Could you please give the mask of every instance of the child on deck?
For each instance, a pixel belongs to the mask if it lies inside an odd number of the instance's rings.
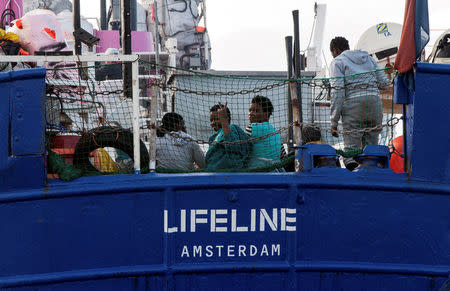
[[[251,143],[245,142],[248,138],[248,136],[238,125],[230,124],[231,118],[231,111],[224,105],[219,103],[210,109],[210,124],[215,132],[209,137],[210,146],[206,154],[206,166],[208,170],[227,169],[241,169],[246,167],[251,150]],[[226,144],[226,142],[238,142],[240,141],[245,141],[243,143],[230,144]]]
[[[246,133],[252,138],[263,136],[272,133],[277,130],[269,121],[270,117],[273,112],[273,106],[269,98],[262,96],[257,96],[252,99],[248,114],[250,123],[246,129]],[[281,144],[281,135],[278,133],[262,139],[254,141],[252,152],[248,166],[249,168],[267,165],[280,161],[280,149],[284,150]]]
[[[321,131],[320,127],[314,124],[305,124],[302,128],[301,132],[302,142],[303,145],[308,144],[325,144],[325,143],[321,141]]]

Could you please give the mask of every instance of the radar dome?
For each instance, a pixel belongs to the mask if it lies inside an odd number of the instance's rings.
[[[362,34],[355,48],[366,51],[376,60],[380,68],[384,68],[388,62],[393,65],[400,41],[402,30],[402,25],[400,24],[389,22],[385,22],[370,27]]]

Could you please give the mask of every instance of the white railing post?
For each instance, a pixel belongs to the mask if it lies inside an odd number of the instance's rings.
[[[156,169],[156,124],[158,108],[158,98],[160,90],[158,86],[152,86],[152,92],[150,108],[150,130],[149,147],[150,163],[149,168],[153,173]],[[157,83],[159,81],[158,76],[159,78],[159,67],[157,64],[155,74]]]
[[[141,165],[140,162],[140,134],[139,121],[140,117],[139,98],[139,60],[137,60],[132,62],[132,106],[133,118],[132,122],[133,130],[133,138],[134,170],[135,174],[140,174]]]
[[[177,39],[175,38],[169,38],[165,43],[166,48],[169,54],[168,58],[168,62],[167,75],[169,76],[173,73],[174,73],[176,65],[176,57],[178,52],[177,45]],[[166,89],[164,93],[166,105],[166,111],[171,112],[173,111],[172,97],[171,94],[170,89]]]
[[[169,59],[168,64],[171,68],[169,69],[176,67],[176,56],[178,52],[177,45],[177,39],[175,38],[169,38],[165,43],[166,48],[169,54]]]

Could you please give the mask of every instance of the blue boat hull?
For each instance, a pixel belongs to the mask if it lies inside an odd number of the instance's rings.
[[[45,179],[44,118],[43,94],[45,69],[0,74],[0,85],[3,93],[0,99],[0,257],[0,290],[241,290],[440,290],[450,278],[450,138],[436,126],[437,117],[441,124],[449,124],[450,67],[418,63],[415,75],[416,89],[414,93],[397,83],[397,101],[405,106],[405,152],[407,156],[408,174],[395,174],[389,169],[372,168],[353,172],[338,168],[311,168],[315,156],[299,156],[305,167],[300,173],[238,174],[158,174],[85,177],[69,182]]]
[[[43,189],[0,193],[0,218],[3,222],[0,228],[0,286],[9,290],[77,290],[89,288],[108,290],[265,290],[405,290],[438,290],[448,278],[450,270],[450,251],[449,186],[408,182],[404,175],[368,176],[364,173],[340,176],[339,181],[324,182],[324,174],[231,174],[161,175],[157,174],[82,178],[71,183],[55,182]]]

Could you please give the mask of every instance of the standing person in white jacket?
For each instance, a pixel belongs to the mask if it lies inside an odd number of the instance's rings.
[[[380,97],[379,88],[384,89],[389,85],[388,79],[383,71],[374,71],[378,69],[376,61],[365,51],[357,50],[349,50],[349,45],[347,40],[342,37],[335,37],[330,43],[330,50],[334,59],[331,63],[330,68],[330,73],[332,89],[331,94],[331,132],[334,137],[339,137],[337,129],[339,119],[342,119],[344,150],[358,149],[362,149],[369,144],[378,144],[378,137],[381,129],[361,131],[362,130],[376,127],[382,125],[382,102]],[[352,158],[348,158],[343,160],[348,169],[353,170],[358,164]]]
[[[187,134],[182,116],[176,113],[167,113],[163,116],[161,128],[157,130],[156,153],[156,157],[157,167],[169,169],[190,170],[195,170],[195,165],[202,169],[205,168],[205,161],[204,154],[200,147],[196,142],[187,140],[193,138]]]

